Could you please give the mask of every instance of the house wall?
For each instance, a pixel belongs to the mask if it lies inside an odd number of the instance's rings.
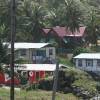
[[[93,66],[86,66],[86,59],[82,59],[82,66],[79,66],[78,64],[78,60],[80,59],[76,59],[75,62],[76,67],[83,70],[90,71],[100,71],[100,66],[97,66],[97,60],[95,59],[93,59]]]
[[[46,50],[46,56],[51,58],[54,59],[55,59],[56,52],[54,47],[48,47],[50,48],[45,48]],[[49,50],[52,49],[52,53],[53,51],[52,55],[49,54]]]
[[[25,50],[26,50],[26,55],[21,55],[21,51],[22,49],[20,49],[16,51],[15,54],[15,60],[17,60],[21,58],[27,62],[28,63],[30,63],[30,54],[31,56],[30,52],[31,53],[30,50],[31,49],[23,49]]]
[[[16,60],[20,58],[22,58],[28,63],[36,63],[34,62],[33,61],[33,52],[35,52],[37,50],[46,50],[46,57],[48,58],[55,59],[56,53],[55,48],[53,47],[44,47],[46,48],[36,49],[25,49],[26,51],[26,55],[23,55],[22,57],[21,52],[22,49],[16,51],[15,54],[15,58]],[[49,51],[52,50],[52,55],[49,54]]]

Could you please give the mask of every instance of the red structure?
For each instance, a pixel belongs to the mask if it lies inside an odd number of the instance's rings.
[[[70,49],[70,44],[74,44],[75,45],[78,44],[79,46],[79,43],[83,43],[86,39],[87,36],[85,31],[86,29],[86,27],[82,26],[79,27],[79,30],[76,30],[76,31],[72,33],[69,29],[69,28],[57,26],[56,27],[48,28],[43,28],[42,30],[42,34],[45,41],[46,42],[53,40],[53,41],[57,42],[59,47],[62,48],[64,47],[67,48],[69,47]],[[77,43],[75,44],[73,43]]]
[[[45,71],[37,71],[39,72],[34,71],[30,71],[29,74],[29,82],[30,84],[39,82],[40,81],[44,79],[45,77]]]
[[[56,26],[57,27],[50,28],[46,28],[42,29],[42,30],[45,36],[46,35],[50,34],[58,36],[60,38],[62,38],[66,36],[71,37],[82,37],[85,33],[85,31],[86,27],[81,27],[80,26],[79,31],[75,31],[73,34],[68,28],[64,27]]]
[[[4,75],[6,74],[1,72],[0,75],[0,84],[10,85],[11,83],[11,77],[7,77]],[[20,83],[19,78],[18,80],[15,76],[14,80],[14,84],[17,85],[21,84]]]
[[[5,77],[3,73],[1,71],[0,74],[0,84],[4,84],[5,82]]]

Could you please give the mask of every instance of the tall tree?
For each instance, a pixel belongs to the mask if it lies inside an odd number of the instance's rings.
[[[6,37],[4,37],[7,41],[10,40],[10,35],[9,37],[10,31],[10,1],[8,0],[0,0],[0,34],[5,34],[3,35]],[[1,32],[2,30],[2,33]]]
[[[86,31],[88,36],[87,40],[88,38],[89,42],[94,44],[97,45],[97,40],[100,35],[100,31],[99,33],[100,27],[100,17],[98,17],[97,12],[95,9],[92,9],[89,14],[88,18],[87,19],[87,30]]]
[[[18,17],[19,18],[18,21],[19,19],[18,27],[20,28],[17,29],[21,28],[19,27],[20,25],[22,27],[21,31],[24,32],[20,34],[23,34],[24,33],[27,40],[30,41],[39,42],[40,38],[41,40],[41,36],[40,32],[42,31],[40,31],[43,26],[44,26],[44,22],[46,13],[45,8],[43,6],[39,5],[40,1],[39,3],[34,1],[30,0],[30,2],[27,0],[23,0],[25,1],[22,1],[20,6],[19,7],[19,11],[23,13],[23,15]],[[26,37],[27,35],[28,37],[28,38]]]
[[[73,34],[77,29],[78,31],[81,24],[81,21],[82,13],[78,5],[77,6],[77,2],[74,1],[76,0],[65,0],[65,10],[66,8],[65,13],[65,20],[66,24],[65,22],[67,28],[69,28],[69,29]]]

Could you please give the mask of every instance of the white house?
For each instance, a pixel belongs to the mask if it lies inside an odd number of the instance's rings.
[[[100,70],[100,53],[82,53],[74,57],[75,64],[77,68],[88,71],[99,72]]]
[[[15,50],[15,60],[17,60],[21,58],[25,60],[26,62],[27,63],[31,63],[29,64],[35,63],[33,64],[38,64],[41,63],[39,64],[46,63],[54,63],[55,59],[56,52],[55,51],[55,47],[52,46],[52,44],[46,43],[29,43],[23,42],[21,43],[16,43],[14,44]],[[9,51],[11,47],[11,46],[9,43],[8,45]]]

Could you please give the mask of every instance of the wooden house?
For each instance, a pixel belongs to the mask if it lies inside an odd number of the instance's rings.
[[[75,66],[80,69],[87,71],[100,72],[100,53],[82,53],[74,57]]]
[[[55,47],[48,43],[27,43],[23,42],[25,43],[16,43],[14,44],[15,48],[15,61],[17,61],[21,59],[25,60],[26,63],[33,64],[31,63],[35,64],[37,64],[41,63],[39,64],[46,63],[54,63],[56,54],[55,49]],[[10,51],[10,46],[11,48],[10,43],[8,46],[8,47]]]

